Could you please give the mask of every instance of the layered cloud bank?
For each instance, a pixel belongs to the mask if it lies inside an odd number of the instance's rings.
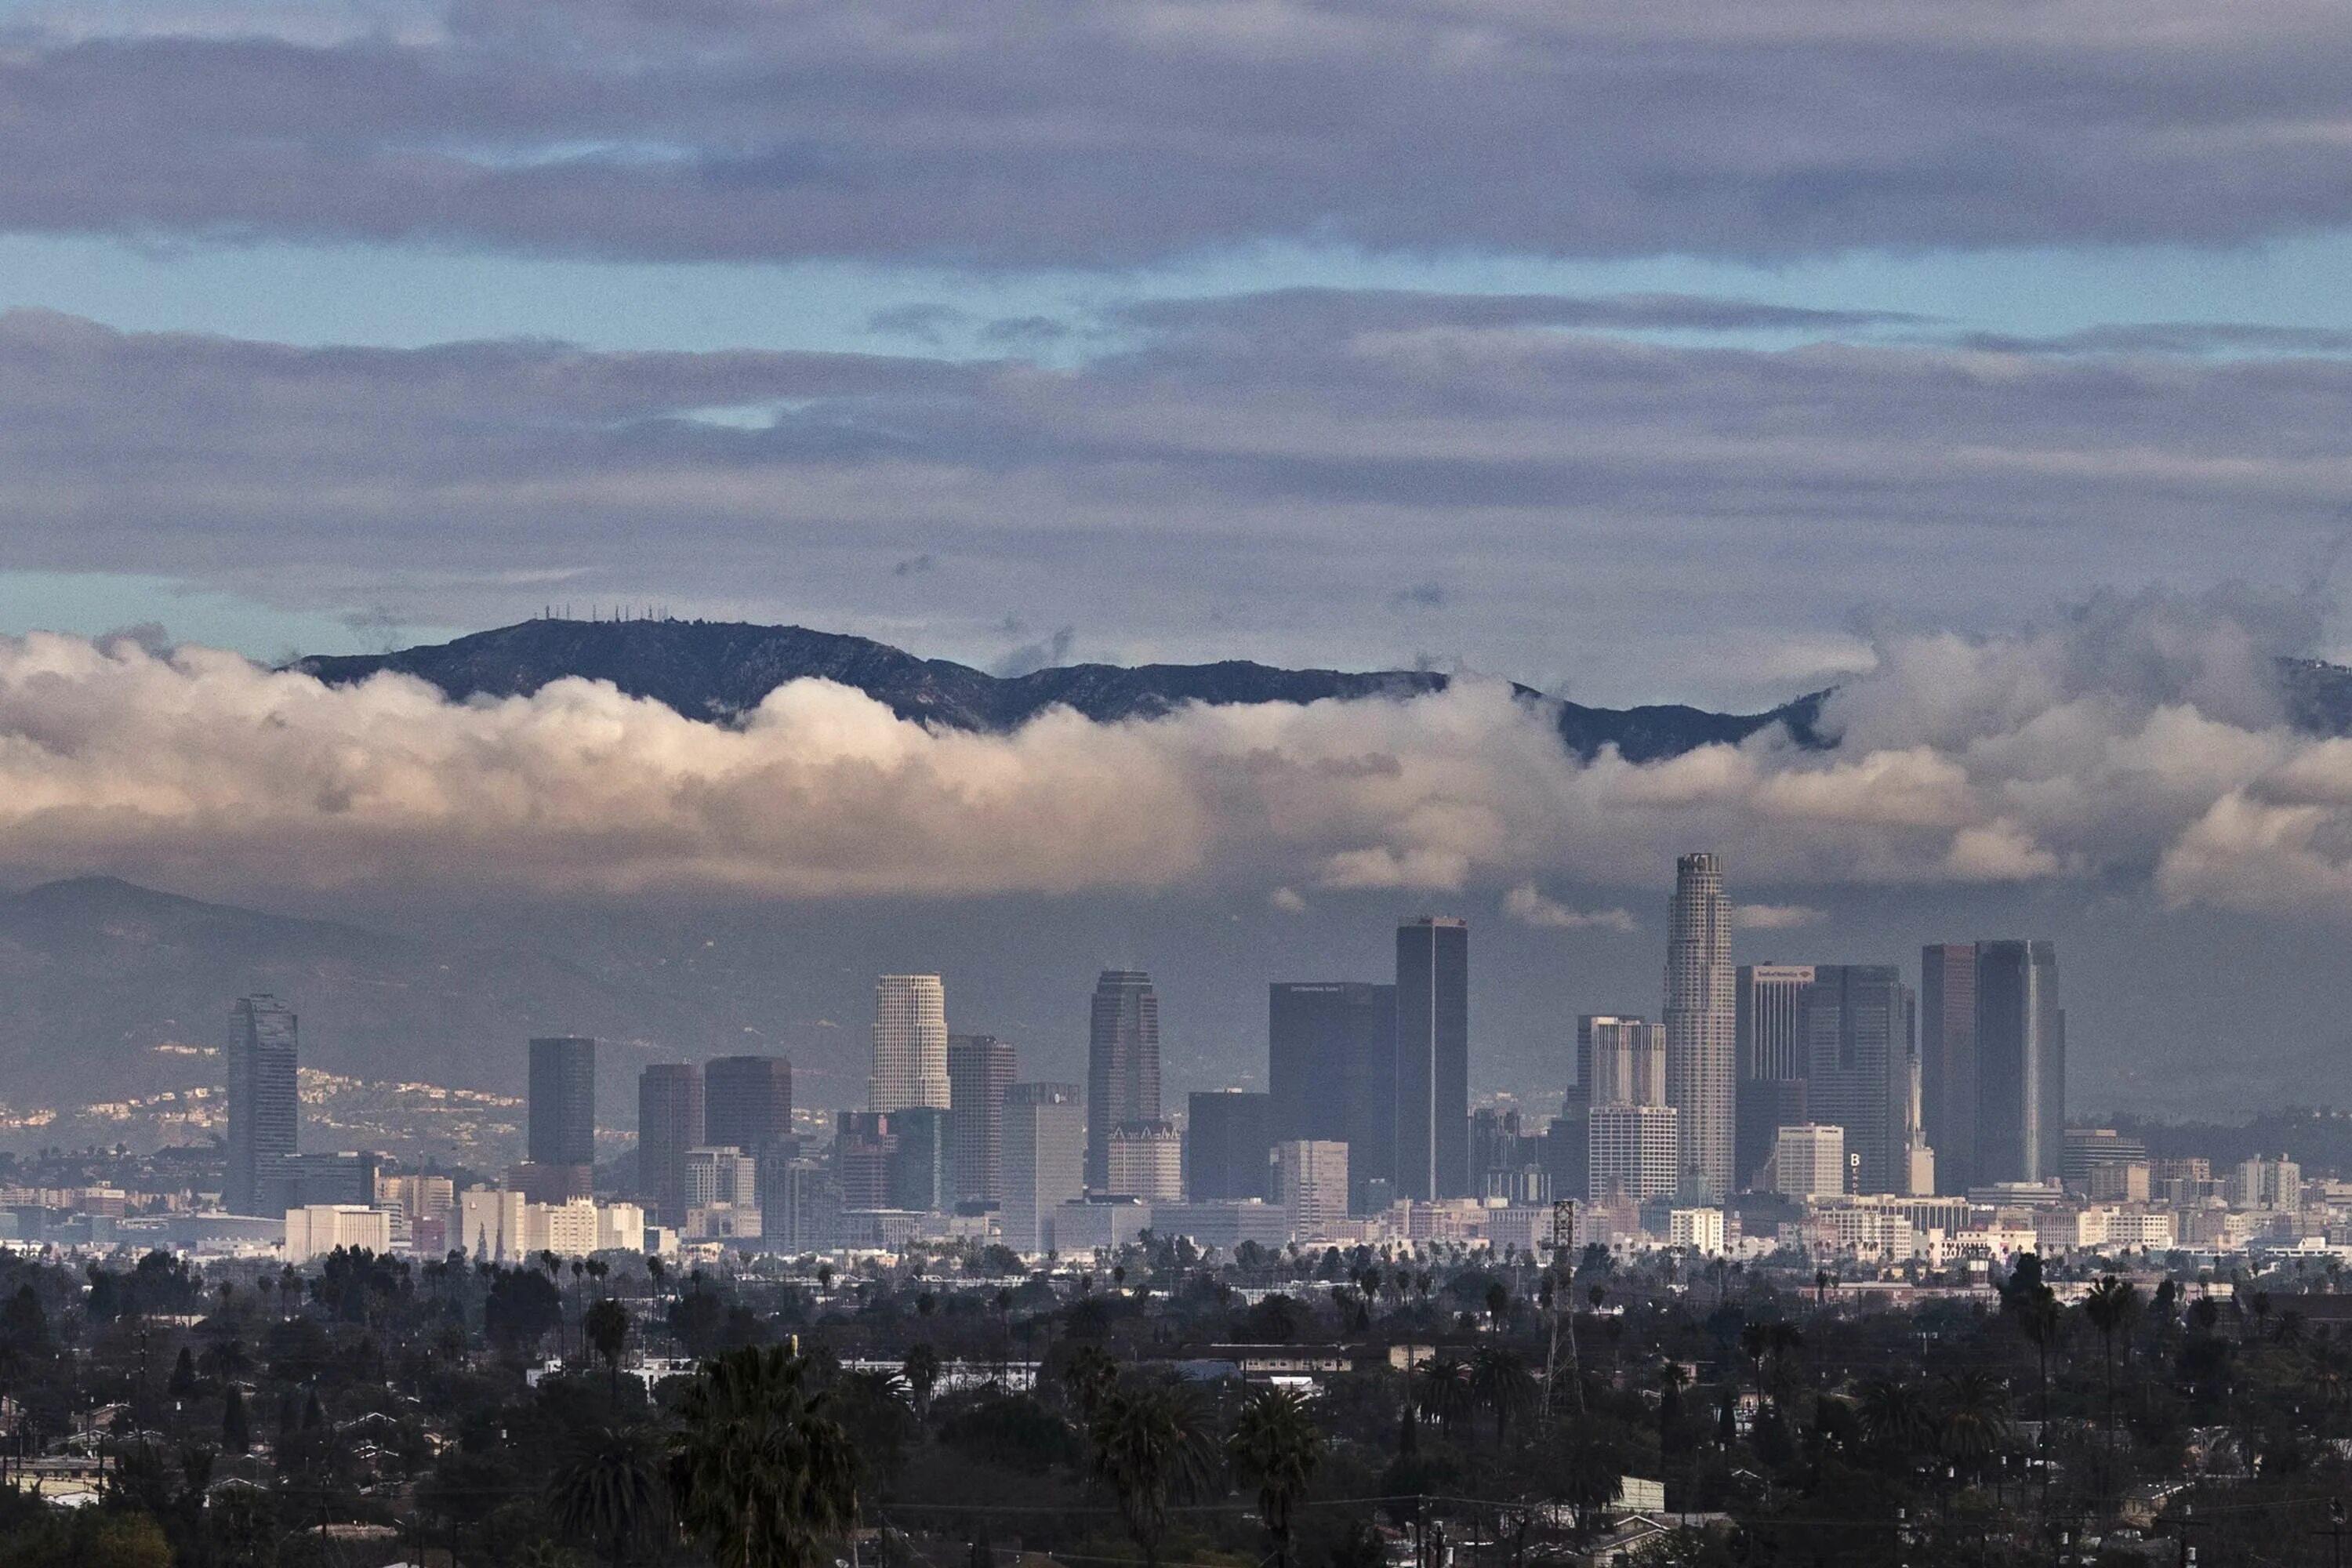
[[[1693,252],[1769,258],[1854,247],[2246,239],[2352,219],[2340,155],[2352,51],[2338,7],[2311,0],[2252,0],[2224,8],[2174,0],[1958,0],[1923,7],[1766,0],[1746,5],[1387,0],[1341,6],[1282,0],[1037,0],[991,7],[915,0],[648,5],[631,0],[463,0],[447,5],[358,0],[341,5],[17,7],[0,59],[0,226],[21,230],[415,239],[540,251],[685,258],[849,257],[1091,265],[1125,263],[1276,237],[1412,249],[1485,246],[1555,254]]]
[[[2187,582],[2297,578],[2340,526],[2352,468],[2352,362],[1909,345],[1760,351],[1631,342],[1572,327],[1741,319],[1736,301],[1469,298],[1315,292],[1155,308],[1119,319],[1120,348],[1075,367],[799,353],[617,353],[538,343],[464,343],[412,351],[291,347],[189,335],[122,333],[54,314],[0,316],[0,499],[14,568],[142,573],[417,626],[495,625],[555,602],[650,598],[739,618],[845,626],[978,663],[1052,656],[1042,632],[1071,626],[1083,657],[1397,664],[1424,651],[1608,702],[1666,693],[1718,705],[1762,703],[1868,665],[1870,628],[1934,619],[1981,627],[2158,570]]]
[[[41,636],[0,646],[0,865],[21,876],[117,868],[223,893],[292,884],[609,894],[667,889],[810,898],[1199,888],[1294,903],[1324,889],[1506,889],[1509,913],[1540,925],[1622,927],[1621,910],[1576,908],[1566,888],[1651,886],[1676,850],[1705,844],[1732,856],[1745,886],[2077,881],[2238,908],[2352,913],[2352,742],[2298,736],[2282,720],[2269,665],[2281,642],[2308,632],[2294,605],[2229,606],[2159,598],[2097,603],[2040,632],[2002,639],[1895,637],[1828,709],[1842,744],[1821,752],[1769,736],[1639,767],[1608,753],[1583,766],[1563,752],[1542,711],[1489,683],[1413,700],[1189,709],[1161,720],[1103,725],[1053,713],[1006,737],[924,731],[846,689],[807,680],[780,688],[740,730],[703,723],[587,682],[563,681],[530,698],[457,705],[400,678],[338,689],[220,653]]]

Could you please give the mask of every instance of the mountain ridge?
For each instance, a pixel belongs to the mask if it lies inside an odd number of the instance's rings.
[[[864,691],[905,719],[966,731],[1003,733],[1055,706],[1101,722],[1159,717],[1185,703],[1226,704],[1420,696],[1445,690],[1452,679],[1441,671],[1291,669],[1237,659],[1194,665],[1066,664],[1007,678],[947,660],[927,659],[870,638],[798,626],[682,620],[572,621],[537,619],[384,654],[309,656],[288,667],[340,686],[391,670],[422,679],[450,698],[526,696],[565,676],[607,680],[626,695],[656,700],[692,719],[737,723],[775,688],[795,679],[822,678]],[[1675,703],[1610,709],[1570,702],[1514,683],[1518,698],[1551,710],[1565,747],[1587,761],[1609,745],[1634,763],[1676,755],[1706,744],[1740,741],[1778,723],[1801,745],[1825,745],[1817,727],[1826,690],[1809,693],[1760,713],[1722,713]]]

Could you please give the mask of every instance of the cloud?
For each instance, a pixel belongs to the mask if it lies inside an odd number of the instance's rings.
[[[866,323],[866,331],[873,335],[908,338],[933,347],[944,346],[949,334],[969,325],[969,312],[948,302],[919,302],[888,308],[870,314]]]
[[[929,574],[937,567],[937,558],[929,552],[924,552],[910,557],[903,558],[894,563],[890,570],[894,577],[904,578]]]
[[[724,618],[795,618],[912,640],[894,565],[927,553],[956,561],[959,593],[1040,626],[1116,626],[1122,645],[1165,658],[1394,664],[1428,647],[1476,669],[1563,676],[1583,700],[1766,704],[1878,657],[1823,626],[1914,629],[1928,618],[1993,626],[2116,582],[2300,579],[2315,544],[2335,536],[2352,466],[2352,363],[1991,353],[1920,345],[1812,346],[1782,353],[1636,342],[1524,325],[1460,325],[1444,297],[1423,321],[1385,296],[1370,327],[1334,309],[1285,330],[1283,311],[1241,300],[1202,320],[1169,319],[1119,353],[1068,368],[859,354],[595,353],[544,342],[459,343],[414,351],[303,348],[190,335],[125,333],[45,312],[0,315],[0,500],[15,569],[159,575],[330,614],[392,603],[418,625],[491,625],[537,610],[557,569],[566,599],[661,603]],[[923,651],[992,664],[1004,643],[977,619]],[[1361,613],[1405,585],[1438,581],[1446,602],[1405,621]],[[1667,558],[1738,563],[1708,582],[1704,616]],[[752,428],[688,417],[713,406],[771,409]]]
[[[1303,913],[1308,907],[1307,901],[1301,894],[1289,887],[1278,887],[1268,897],[1268,906],[1276,911],[1292,914]]]
[[[2314,608],[2300,598],[2145,594],[2098,598],[2011,636],[1882,636],[1875,665],[1829,700],[1835,750],[1805,750],[1773,733],[1642,765],[1605,750],[1587,764],[1563,748],[1546,711],[1496,681],[1465,679],[1437,697],[1181,709],[1159,718],[1098,725],[1057,710],[1005,736],[929,731],[845,688],[806,679],[778,688],[740,727],[715,726],[575,679],[522,699],[452,703],[401,677],[340,689],[215,652],[40,635],[0,644],[0,875],[117,871],[228,895],[277,887],[624,894],[669,889],[809,899],[1204,889],[1500,890],[1509,917],[1538,926],[1624,929],[1624,910],[1576,910],[1541,893],[1543,883],[1654,889],[1678,850],[1720,851],[1736,888],[2074,884],[2233,909],[2352,917],[2352,742],[2313,738],[2286,725],[2270,659],[2312,630]]]
[[[1769,931],[1796,929],[1820,923],[1827,918],[1826,911],[1811,906],[1793,904],[1742,904],[1734,907],[1732,917],[1734,931]]]
[[[1631,933],[1638,925],[1630,912],[1621,908],[1590,911],[1573,909],[1542,894],[1533,882],[1524,882],[1512,887],[1505,895],[1504,910],[1511,919],[1530,926],[1547,929],[1573,929],[1598,928]]]
[[[1420,0],[1339,9],[1292,0],[1246,6],[1060,0],[1008,10],[914,0],[645,6],[622,0],[247,8],[180,22],[56,6],[13,22],[0,76],[0,212],[16,230],[174,237],[282,236],[681,258],[883,258],[990,265],[1118,266],[1275,238],[1407,251],[1466,247],[1575,257],[1675,252],[1774,258],[1860,247],[2249,241],[2352,218],[2338,135],[2352,49],[2335,11],[2312,0],[2256,0],[2222,9],[2172,0],[2068,0],[1866,8],[1790,0],[1726,9],[1688,0],[1635,7]]]
[[[1003,656],[994,666],[992,672],[1001,678],[1015,678],[1065,664],[1075,643],[1075,628],[1067,626],[1058,628],[1046,638],[1021,645]],[[1008,626],[1019,624],[1008,620]]]

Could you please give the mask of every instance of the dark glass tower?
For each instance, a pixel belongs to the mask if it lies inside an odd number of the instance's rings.
[[[2060,1178],[2063,1140],[2065,1062],[2064,1016],[2060,1005],[2054,943],[2044,940],[1985,942],[1976,944],[1976,1045],[1979,1058],[1975,1183],[2056,1181]]]
[[[682,1227],[686,1210],[686,1154],[688,1150],[705,1145],[704,1126],[705,1100],[701,1068],[690,1063],[648,1065],[641,1073],[639,1084],[638,1127],[639,1189],[648,1197],[662,1226]]]
[[[1272,1099],[1268,1094],[1230,1090],[1219,1092],[1193,1092],[1189,1099],[1189,1119],[1183,1148],[1186,1195],[1194,1202],[1265,1198],[1268,1194],[1268,1156],[1276,1140],[1273,1132]]]
[[[1806,1111],[1814,1121],[1843,1127],[1847,1155],[1859,1155],[1859,1190],[1867,1194],[1905,1191],[1905,1163],[1910,1095],[1912,998],[1895,966],[1822,964],[1801,994],[1801,1027],[1808,1054]]]
[[[734,1147],[755,1158],[772,1152],[792,1137],[793,1094],[792,1064],[782,1056],[740,1056],[713,1058],[704,1065],[704,1144]]]
[[[1328,1140],[1349,1144],[1350,1205],[1360,1208],[1367,1184],[1375,1178],[1394,1180],[1395,1165],[1397,1010],[1394,985],[1361,982],[1293,982],[1270,984],[1268,1024],[1271,1140]]]
[[[1003,1194],[1003,1144],[1005,1094],[1017,1075],[1017,1059],[1014,1047],[991,1035],[950,1035],[947,1058],[950,1089],[950,1140],[953,1151],[955,1198],[961,1202],[1001,1203]]]
[[[1106,970],[1099,977],[1091,1003],[1084,1184],[1090,1191],[1106,1191],[1108,1180],[1108,1140],[1113,1128],[1127,1122],[1155,1122],[1160,1120],[1161,1086],[1157,996],[1147,973]]]
[[[1979,1068],[1977,1043],[1977,946],[1972,943],[1928,945],[1923,949],[1919,1005],[1922,1117],[1927,1142],[1935,1151],[1937,1185],[1941,1192],[1963,1194],[1977,1180]]]
[[[906,1107],[888,1114],[889,1130],[896,1142],[887,1163],[887,1206],[921,1213],[945,1211],[954,1204],[951,1110],[933,1107]]]
[[[535,1166],[593,1167],[594,1163],[595,1102],[595,1040],[577,1037],[531,1038],[529,1048],[527,1158]]]
[[[272,995],[256,994],[233,1004],[226,1055],[228,1123],[224,1202],[236,1214],[282,1214],[288,1205],[292,1167],[298,1151],[299,1117],[298,1018]]]
[[[1429,1199],[1470,1196],[1468,1146],[1468,932],[1465,920],[1423,916],[1400,925],[1397,936],[1396,987],[1395,1194],[1401,1197]]]

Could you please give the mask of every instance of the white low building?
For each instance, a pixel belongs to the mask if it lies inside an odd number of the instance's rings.
[[[306,1262],[341,1249],[364,1249],[383,1255],[391,1251],[394,1216],[390,1210],[357,1205],[313,1205],[287,1211],[285,1257],[290,1261]]]

